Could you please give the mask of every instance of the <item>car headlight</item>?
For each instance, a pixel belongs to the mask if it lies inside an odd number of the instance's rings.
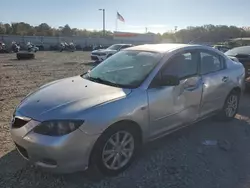
[[[83,120],[54,120],[50,121],[47,121],[43,122],[36,127],[34,128],[34,132],[40,134],[50,136],[60,136],[68,134],[74,131],[80,127],[84,122]]]

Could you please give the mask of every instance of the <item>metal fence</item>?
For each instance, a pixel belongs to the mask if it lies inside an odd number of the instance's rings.
[[[30,42],[36,45],[41,45],[43,46],[45,50],[50,49],[51,46],[63,42],[72,42],[76,45],[80,45],[82,47],[93,45],[102,45],[106,46],[111,45],[117,43],[141,44],[148,43],[154,43],[151,38],[149,38],[143,41],[142,40],[116,39],[115,39],[111,37],[104,38],[100,37],[78,37],[80,36],[65,37],[59,36],[61,37],[51,36],[27,36],[7,35],[0,35],[0,41],[2,41],[7,45],[14,41],[22,45],[27,44],[25,43]]]

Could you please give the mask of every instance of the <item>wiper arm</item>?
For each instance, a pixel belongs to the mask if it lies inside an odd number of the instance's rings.
[[[105,84],[116,87],[121,87],[121,85],[115,83],[105,80],[102,79],[98,77],[94,78],[95,77],[89,77],[88,76],[89,80],[96,82]]]
[[[88,79],[92,81],[100,83],[104,82],[104,80],[98,77],[97,78],[88,76]]]

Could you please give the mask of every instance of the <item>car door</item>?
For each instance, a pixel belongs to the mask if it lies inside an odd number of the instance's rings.
[[[169,130],[177,128],[185,123],[195,121],[198,117],[199,108],[201,100],[202,92],[202,85],[201,78],[198,73],[199,57],[199,53],[195,51],[185,51],[177,54],[169,60],[166,64],[159,72],[155,78],[155,80],[160,79],[165,75],[171,75],[178,76],[180,80],[180,84],[176,86],[164,86],[160,87],[154,86],[154,79],[147,92],[148,96],[150,120],[150,133],[152,137],[156,137],[164,133]]]
[[[229,91],[228,92],[228,87],[227,87],[229,79],[230,79],[227,73],[226,67],[225,60],[223,57],[216,53],[211,51],[200,51],[200,56],[201,60],[200,67],[200,73],[202,77],[203,85],[203,90],[201,106],[200,111],[200,115],[203,116],[213,112],[222,108],[223,105],[226,97]]]

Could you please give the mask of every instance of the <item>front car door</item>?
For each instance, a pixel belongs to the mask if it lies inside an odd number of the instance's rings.
[[[224,103],[226,97],[229,92],[227,85],[229,80],[228,74],[226,68],[225,58],[216,53],[211,51],[205,50],[204,51],[200,51],[201,64],[200,65],[200,74],[202,75],[203,85],[203,90],[201,106],[200,113],[201,116],[207,115],[217,110],[221,109]]]
[[[168,86],[154,87],[154,79],[151,85],[147,91],[149,104],[150,122],[150,132],[152,137],[157,137],[164,133],[173,129],[177,128],[185,123],[195,121],[198,117],[199,108],[201,100],[202,92],[202,85],[201,78],[198,73],[199,57],[199,53],[196,51],[185,51],[175,55],[167,61],[163,67],[159,72],[155,78],[155,80],[160,79],[165,75],[173,75],[178,76],[180,80],[180,84],[176,86]]]

